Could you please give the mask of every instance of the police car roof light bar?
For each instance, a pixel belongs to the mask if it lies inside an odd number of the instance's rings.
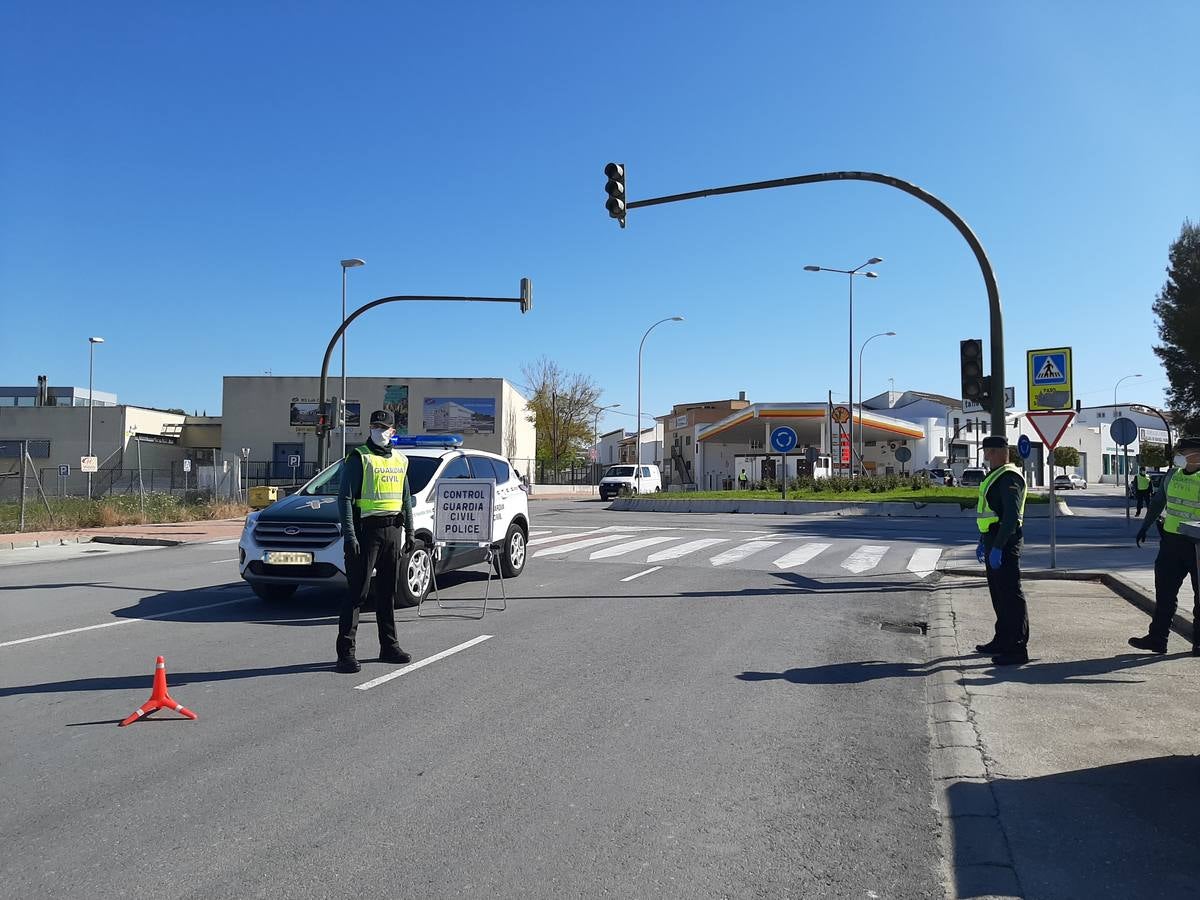
[[[395,447],[426,448],[458,448],[464,443],[461,435],[417,435],[413,436],[407,435],[393,435],[390,444]]]

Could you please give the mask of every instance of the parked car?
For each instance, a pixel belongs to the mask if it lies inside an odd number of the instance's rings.
[[[1067,490],[1074,489],[1087,489],[1087,481],[1080,475],[1073,473],[1068,474],[1059,475],[1054,478],[1054,485],[1055,489],[1063,489]]]
[[[247,516],[239,544],[240,574],[259,597],[272,601],[287,601],[300,586],[346,588],[342,533],[336,504],[342,465],[341,459],[319,473],[295,493]],[[486,478],[496,480],[495,509],[496,533],[504,535],[498,565],[505,578],[519,577],[526,563],[529,526],[528,499],[524,484],[503,456],[460,447],[462,438],[450,435],[419,438],[396,437],[392,442],[409,458],[408,479],[413,502],[415,550],[401,562],[396,606],[415,606],[424,598],[432,583],[433,567],[434,484],[441,479]],[[484,561],[486,549],[450,547],[444,550],[437,565],[438,574]]]
[[[652,493],[662,489],[661,474],[656,465],[641,466],[640,479],[638,475],[638,465],[613,465],[606,471],[599,484],[599,492],[602,500],[608,500],[618,495],[624,486],[631,493]]]
[[[968,487],[977,487],[986,479],[987,473],[985,469],[977,467],[970,467],[964,469],[962,476],[959,482],[961,486]]]
[[[1151,493],[1157,493],[1161,488],[1163,481],[1166,477],[1166,473],[1160,472],[1151,472],[1147,474],[1151,482]],[[1133,473],[1131,473],[1127,495],[1130,499],[1136,497],[1136,487]]]
[[[946,483],[947,470],[939,468],[930,468],[920,473],[927,477],[931,484],[935,485],[944,486]]]

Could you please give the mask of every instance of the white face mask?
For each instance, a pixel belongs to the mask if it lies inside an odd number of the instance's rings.
[[[1175,466],[1182,469],[1188,467],[1190,456],[1195,454],[1175,454],[1173,461]]]
[[[389,445],[391,437],[395,433],[391,428],[386,429],[374,428],[371,431],[371,441],[378,446],[385,447]]]

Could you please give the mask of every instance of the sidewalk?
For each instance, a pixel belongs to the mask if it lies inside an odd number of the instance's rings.
[[[1200,660],[1190,656],[1188,642],[1174,633],[1165,658],[1130,650],[1125,639],[1145,633],[1149,617],[1099,585],[1085,582],[1029,582],[1032,663],[1022,667],[998,669],[972,649],[992,637],[993,616],[985,585],[978,579],[947,579],[931,596],[927,689],[933,742],[934,793],[943,816],[949,896],[1055,898],[1099,897],[1194,897],[1200,878],[1200,856],[1194,851],[1200,836],[1200,756]]]
[[[79,542],[137,543],[171,545],[186,543],[236,539],[240,536],[244,520],[239,519],[207,520],[157,524],[119,526],[56,531],[0,533],[0,551]]]

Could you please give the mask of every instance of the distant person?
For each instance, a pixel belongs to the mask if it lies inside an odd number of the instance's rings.
[[[746,490],[748,486],[748,477],[745,469],[742,468],[738,477],[738,482],[740,490]]]
[[[392,413],[379,409],[371,414],[369,440],[348,452],[343,464],[338,500],[343,537],[347,580],[347,592],[341,609],[336,647],[337,657],[336,670],[345,673],[357,673],[361,668],[356,656],[356,635],[360,611],[367,604],[374,570],[377,624],[381,651],[380,660],[387,663],[409,663],[412,657],[398,645],[394,609],[401,560],[413,550],[412,498],[407,477],[408,459],[390,444],[394,433]]]
[[[1141,467],[1135,478],[1135,488],[1137,507],[1135,516],[1140,517],[1144,506],[1149,506],[1151,491],[1151,481],[1146,472],[1145,467]]]
[[[1128,644],[1134,648],[1160,654],[1166,654],[1171,623],[1177,607],[1179,590],[1185,578],[1191,578],[1194,621],[1200,621],[1200,585],[1198,581],[1196,545],[1181,532],[1181,523],[1200,520],[1200,438],[1188,437],[1177,442],[1174,467],[1165,478],[1160,490],[1153,494],[1148,506],[1146,519],[1135,537],[1139,548],[1146,540],[1151,522],[1156,524],[1160,537],[1160,546],[1154,565],[1156,603],[1148,634],[1143,637],[1130,638]],[[1192,656],[1200,656],[1200,633],[1193,633]]]
[[[1023,471],[1009,462],[1007,438],[991,434],[982,440],[983,456],[991,471],[978,486],[977,525],[980,537],[976,552],[977,560],[985,564],[988,587],[996,617],[995,634],[991,641],[976,646],[977,652],[991,654],[994,665],[1019,665],[1028,662],[1027,648],[1029,633],[1027,606],[1021,582],[1020,563],[1023,535],[1022,526],[1027,487]]]

